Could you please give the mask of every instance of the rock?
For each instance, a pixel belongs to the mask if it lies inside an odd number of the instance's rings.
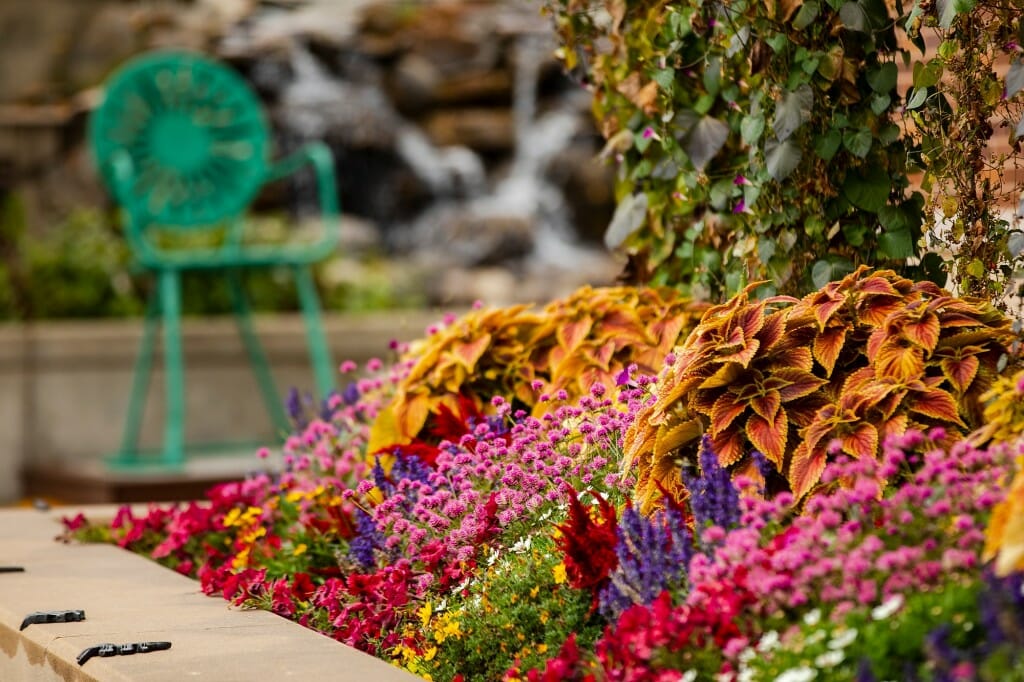
[[[582,239],[593,244],[601,244],[615,209],[614,184],[615,171],[614,166],[597,157],[599,141],[595,134],[594,139],[573,146],[554,158],[548,168],[548,178],[560,189],[568,204],[572,223]]]
[[[424,106],[433,105],[436,99],[436,94],[443,77],[437,66],[423,55],[416,53],[408,53],[398,60],[388,81],[389,94],[398,110],[407,115],[417,112],[421,112]]]
[[[534,244],[534,225],[530,216],[510,214],[486,213],[453,205],[438,207],[421,217],[413,231],[407,238],[413,241],[405,243],[413,252],[434,263],[449,266],[483,266],[510,262],[524,257],[532,251]]]
[[[463,145],[479,151],[494,152],[507,152],[515,147],[515,130],[512,111],[507,108],[474,108],[446,109],[435,111],[428,116],[424,123],[425,130],[433,143],[439,146]]]
[[[506,69],[458,74],[443,81],[434,89],[434,99],[442,106],[473,104],[509,105],[512,101],[513,87],[511,73]]]
[[[134,13],[127,11],[123,5],[104,5],[83,24],[68,52],[65,61],[69,93],[93,86],[101,81],[120,63],[141,49],[141,37],[137,30]]]
[[[427,288],[431,303],[435,305],[458,307],[467,306],[478,300],[489,306],[504,307],[523,302],[519,294],[521,281],[507,268],[490,267],[469,269],[465,268],[448,268],[437,271],[434,279]]]
[[[72,94],[59,79],[62,64],[62,53],[73,40],[76,31],[85,21],[90,13],[100,8],[101,3],[79,0],[36,0],[29,2],[0,2],[0,68],[0,103],[28,102],[51,103],[60,101]]]

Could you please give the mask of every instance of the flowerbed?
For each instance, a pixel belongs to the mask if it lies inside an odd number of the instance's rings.
[[[885,273],[859,272],[806,298],[747,303],[746,294],[690,320],[677,306],[679,324],[666,331],[663,317],[638,322],[662,324],[657,334],[615,334],[638,300],[629,290],[600,291],[542,311],[537,319],[480,310],[398,351],[394,363],[370,362],[361,377],[318,409],[292,401],[297,430],[286,445],[286,471],[215,487],[201,503],[152,508],[140,518],[125,507],[108,527],[70,518],[67,526],[79,538],[116,542],[199,579],[203,590],[242,606],[265,608],[432,680],[755,680],[1024,679],[1024,594],[1024,475],[1016,472],[1024,450],[1024,372],[1013,374],[1005,323],[986,309]],[[701,394],[718,386],[748,398],[727,423]],[[567,366],[597,368],[587,387],[564,381]],[[793,414],[771,441],[756,424],[777,425],[782,404]],[[878,415],[892,422],[870,442],[859,436]],[[423,357],[445,369],[425,392]],[[585,321],[565,333],[566,322],[544,331],[545,315]],[[490,361],[503,352],[520,371],[504,374]],[[781,338],[796,339],[783,354],[802,374],[780,361]],[[658,377],[639,370],[635,357],[662,369]],[[819,339],[840,335],[846,340],[829,351]],[[701,380],[672,395],[699,366]],[[822,463],[811,477],[800,456]],[[416,391],[433,396],[414,408]],[[651,303],[674,305],[663,292]]]

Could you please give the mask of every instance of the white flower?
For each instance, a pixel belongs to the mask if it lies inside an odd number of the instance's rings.
[[[814,661],[815,665],[820,668],[830,668],[836,666],[844,660],[844,655],[842,650],[834,650],[818,655]]]
[[[683,675],[680,682],[694,682],[697,678],[698,674],[696,670],[687,670]]]
[[[519,554],[529,551],[532,545],[532,536],[528,536],[521,539],[515,543],[509,548],[511,552]]]
[[[843,649],[851,644],[856,639],[858,632],[856,628],[851,628],[838,631],[832,638],[828,645],[832,649]]]
[[[817,677],[817,671],[807,666],[800,666],[800,667],[788,669],[776,677],[774,682],[809,682]]]
[[[753,648],[748,646],[739,653],[738,658],[739,663],[746,663],[756,658],[756,653]]]
[[[779,643],[779,635],[777,631],[772,630],[763,634],[756,646],[757,651],[762,652],[768,652],[778,647]]]
[[[821,610],[816,608],[810,611],[804,615],[803,619],[805,624],[812,627],[816,625],[820,622],[821,616]]]
[[[871,611],[871,615],[874,620],[878,621],[886,619],[893,615],[903,605],[904,599],[902,595],[896,594],[891,597]]]

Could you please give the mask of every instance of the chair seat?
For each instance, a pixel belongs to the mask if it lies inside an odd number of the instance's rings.
[[[334,242],[313,244],[254,245],[239,247],[234,249],[218,248],[206,250],[176,250],[161,252],[157,255],[142,253],[138,255],[137,262],[144,269],[155,271],[165,269],[186,270],[208,270],[242,268],[279,267],[291,267],[312,265],[329,257],[334,249]]]

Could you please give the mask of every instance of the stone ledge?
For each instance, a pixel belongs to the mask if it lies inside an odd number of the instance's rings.
[[[20,509],[0,511],[0,560],[3,564],[25,566],[25,572],[0,575],[0,680],[129,682],[198,679],[232,682],[269,681],[292,679],[374,680],[381,682],[413,681],[416,677],[269,612],[237,609],[222,600],[202,595],[197,582],[166,569],[145,558],[109,545],[66,545],[53,540],[60,531],[59,517],[77,513],[80,508],[68,507],[46,512]],[[119,643],[171,640],[171,650],[134,655],[92,659],[80,667],[74,659],[84,648],[102,643]],[[23,632],[18,630],[25,615],[37,610],[83,609],[87,617],[84,622],[30,625]],[[99,519],[110,513],[110,508],[84,508],[85,514]]]

